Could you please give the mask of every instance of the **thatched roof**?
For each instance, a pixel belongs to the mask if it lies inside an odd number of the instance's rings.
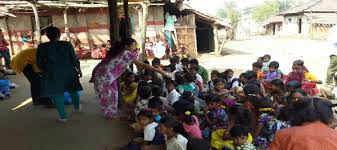
[[[317,24],[337,24],[337,13],[306,13],[305,15],[310,19],[312,23]]]
[[[325,12],[329,13],[333,12],[337,12],[337,0],[313,0],[311,1],[306,3],[302,5],[301,5],[291,8],[290,9],[280,13],[282,15],[298,14],[303,13],[316,13]]]
[[[284,17],[282,16],[274,16],[270,18],[263,23],[263,26],[266,26],[272,23],[282,23],[284,19]]]
[[[181,11],[187,11],[193,13],[198,17],[213,23],[219,25],[219,26],[224,28],[228,27],[232,27],[231,26],[227,21],[216,18],[218,17],[211,16],[205,13],[199,11],[195,9],[188,5],[182,4],[180,7]]]

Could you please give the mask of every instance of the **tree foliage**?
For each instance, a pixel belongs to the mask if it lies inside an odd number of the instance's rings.
[[[230,0],[225,2],[224,8],[218,10],[217,14],[217,18],[218,17],[222,19],[227,19],[232,25],[238,23],[240,19],[241,15],[241,14],[234,0]]]
[[[257,22],[262,22],[266,20],[270,17],[275,15],[279,13],[287,10],[295,6],[302,4],[304,2],[301,0],[269,0],[256,7],[252,10],[252,18]]]
[[[252,14],[252,18],[257,22],[262,22],[269,18],[270,17],[277,14],[279,11],[279,5],[278,1],[274,0],[269,0],[271,1],[265,1],[264,3],[253,9]]]

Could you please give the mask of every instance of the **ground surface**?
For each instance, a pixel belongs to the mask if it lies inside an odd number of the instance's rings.
[[[113,150],[125,143],[130,139],[130,135],[127,131],[127,124],[115,121],[108,121],[100,117],[98,110],[98,104],[95,98],[92,85],[88,83],[93,68],[99,61],[83,61],[82,65],[84,76],[81,80],[84,90],[84,94],[81,98],[84,112],[77,114],[71,114],[72,107],[68,106],[68,111],[71,115],[69,122],[66,124],[60,124],[56,122],[57,115],[55,109],[48,109],[41,107],[34,107],[29,103],[15,110],[11,110],[29,98],[30,98],[28,81],[21,75],[10,77],[13,82],[17,83],[19,87],[13,90],[11,98],[0,103],[0,149],[3,150],[107,150]],[[210,70],[215,69],[223,70],[230,67],[238,72],[251,68],[252,62],[256,61],[256,58],[267,53],[272,55],[272,59],[281,62],[281,68],[284,72],[288,72],[293,61],[300,58],[304,60],[310,70],[319,77],[324,79],[329,60],[328,56],[331,54],[326,43],[321,41],[282,39],[270,37],[256,37],[251,39],[235,41],[228,43],[225,51],[226,55],[220,57],[212,55],[201,55],[200,60],[201,64]]]

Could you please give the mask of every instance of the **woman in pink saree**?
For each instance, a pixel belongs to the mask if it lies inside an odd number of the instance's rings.
[[[133,63],[137,66],[148,70],[153,71],[160,73],[165,76],[168,74],[162,70],[153,67],[149,65],[145,64],[138,60],[138,54],[136,46],[137,42],[133,39],[126,39],[121,42],[116,43],[113,48],[109,51],[106,57],[94,68],[90,82],[94,83],[94,87],[96,94],[99,99],[101,107],[101,111],[103,115],[106,119],[113,119],[118,117],[118,89],[117,80],[122,74],[122,73],[126,71],[131,63]]]

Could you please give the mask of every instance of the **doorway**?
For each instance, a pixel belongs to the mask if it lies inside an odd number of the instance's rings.
[[[273,35],[277,34],[276,33],[276,25],[277,24],[273,23]]]
[[[214,39],[213,28],[211,25],[211,24],[204,22],[200,20],[196,20],[196,24],[197,28],[196,29],[197,43],[197,47],[198,53],[204,53],[213,52],[214,50]]]
[[[298,19],[298,33],[301,34],[302,30],[302,19]]]

